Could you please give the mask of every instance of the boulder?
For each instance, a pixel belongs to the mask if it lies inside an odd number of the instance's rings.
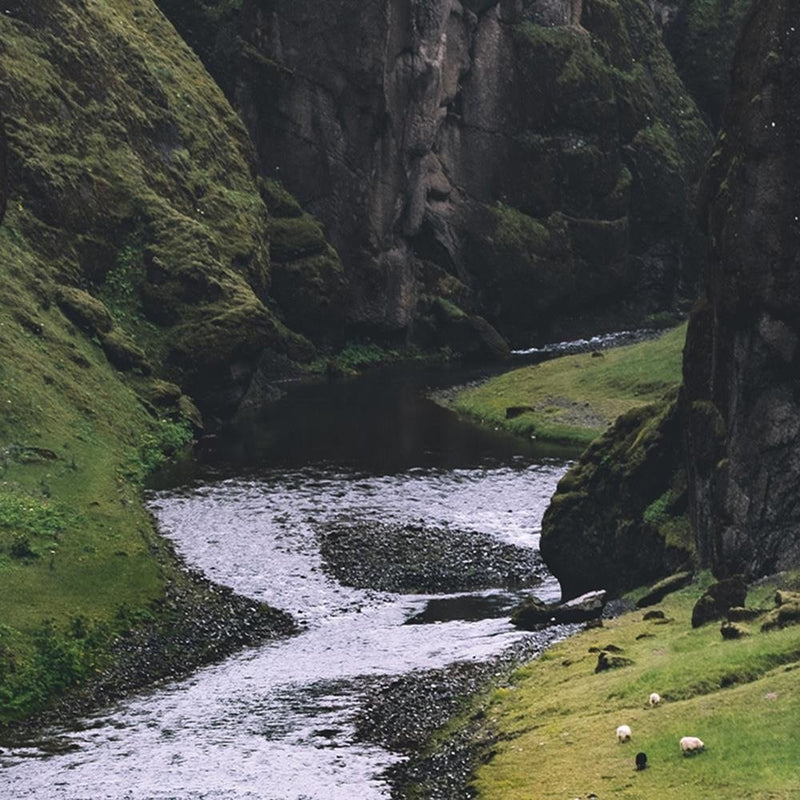
[[[722,638],[726,640],[733,640],[742,638],[748,636],[749,632],[741,626],[735,623],[730,622],[726,622],[721,625],[720,631]]]
[[[614,669],[624,668],[635,663],[632,659],[617,655],[610,655],[604,650],[599,653],[596,667],[594,671],[598,673]]]
[[[727,614],[728,621],[733,622],[744,622],[751,621],[767,613],[767,609],[757,608],[746,608],[742,606],[734,606],[728,609]]]
[[[56,300],[63,313],[80,328],[91,335],[110,332],[114,324],[113,318],[104,303],[85,291],[76,287],[66,286],[59,286],[56,290]]]
[[[137,369],[146,375],[152,371],[152,367],[144,352],[129,335],[116,328],[99,334],[101,345],[108,360],[114,367],[121,371],[127,371]]]
[[[542,556],[551,572],[559,579],[564,597],[576,596],[602,586],[613,596],[665,577],[694,564],[694,547],[686,514],[685,476],[676,399],[670,395],[659,403],[639,407],[623,415],[597,440],[591,444],[560,482],[543,519],[540,547]]]
[[[735,576],[711,585],[699,599],[695,605],[692,614],[692,627],[698,627],[711,621],[727,617],[730,608],[744,606],[747,593],[747,586],[742,576]]]
[[[761,626],[761,631],[767,631],[800,623],[800,594],[793,592],[789,592],[782,590],[777,590],[775,598],[776,608],[770,612]]]
[[[511,622],[518,627],[528,630],[533,630],[542,625],[554,624],[578,623],[598,619],[601,615],[604,607],[606,591],[600,590],[590,592],[561,604],[547,604],[532,595],[515,608],[512,613]]]

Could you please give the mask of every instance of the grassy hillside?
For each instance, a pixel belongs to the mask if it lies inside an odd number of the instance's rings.
[[[752,634],[739,640],[722,640],[718,622],[693,630],[690,623],[692,605],[701,592],[698,584],[666,599],[658,607],[665,619],[643,620],[645,610],[634,611],[557,645],[535,662],[518,671],[510,687],[495,690],[484,711],[493,740],[490,757],[478,767],[474,786],[482,800],[586,798],[590,793],[619,800],[701,800],[718,795],[756,800],[787,800],[800,796],[800,780],[797,770],[800,699],[796,690],[800,666],[800,626],[760,633],[760,619],[743,625]],[[798,579],[786,577],[751,589],[747,606],[771,608],[776,587]],[[622,649],[613,653],[633,662],[628,666],[595,674],[599,648],[613,646]],[[702,738],[707,751],[688,758],[681,755],[679,739],[687,734]],[[619,744],[614,731],[622,723],[632,727],[632,742]],[[633,757],[641,750],[647,754],[649,767],[636,772]],[[663,697],[661,706],[649,708],[647,698],[654,690]]]
[[[9,0],[0,16],[0,97],[8,156],[8,201],[0,235],[0,724],[48,707],[68,689],[108,677],[130,638],[145,629],[161,649],[144,671],[132,668],[125,680],[136,683],[221,653],[199,639],[182,654],[169,653],[170,625],[192,625],[174,600],[181,595],[206,608],[206,637],[217,622],[223,630],[216,642],[245,641],[247,624],[263,636],[266,628],[254,618],[235,631],[236,602],[217,603],[213,590],[181,572],[142,506],[139,490],[146,473],[189,442],[200,418],[188,391],[208,414],[223,413],[236,403],[265,347],[282,356],[314,348],[284,327],[266,305],[270,271],[267,210],[253,176],[246,133],[217,86],[150,0],[107,0],[102,3]]]
[[[509,372],[458,394],[451,406],[456,410],[483,423],[503,427],[517,434],[561,442],[589,443],[620,415],[637,406],[659,400],[667,391],[680,383],[682,355],[686,326],[682,325],[653,340],[594,354],[582,354],[560,358]]]

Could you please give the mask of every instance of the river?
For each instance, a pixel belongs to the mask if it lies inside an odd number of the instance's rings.
[[[173,472],[148,500],[161,528],[191,565],[238,592],[289,611],[304,626],[298,635],[250,649],[181,680],[161,685],[25,744],[0,751],[0,797],[83,800],[228,799],[291,800],[366,800],[391,796],[383,771],[402,756],[356,738],[353,724],[366,691],[379,677],[493,657],[526,637],[509,624],[506,611],[518,596],[509,586],[458,595],[404,594],[341,585],[324,566],[319,537],[332,527],[378,524],[482,532],[501,542],[536,548],[542,514],[570,455],[469,425],[425,398],[425,389],[470,377],[459,373],[431,374],[398,370],[328,385],[298,387],[266,413],[205,444],[197,464]],[[536,593],[551,601],[559,596],[556,582],[546,578]]]

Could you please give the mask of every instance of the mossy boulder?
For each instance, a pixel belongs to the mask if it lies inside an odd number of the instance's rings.
[[[543,519],[540,545],[543,558],[560,583],[564,597],[574,597],[592,589],[605,588],[612,596],[694,565],[696,556],[686,512],[686,483],[680,438],[676,395],[672,394],[659,403],[641,407],[622,415],[608,431],[591,445],[560,482]]]
[[[137,369],[144,374],[149,374],[152,370],[152,366],[145,353],[128,334],[118,328],[115,328],[99,335],[100,342],[104,352],[109,361],[118,369],[122,371]]]
[[[114,324],[113,318],[105,305],[100,301],[87,292],[76,287],[60,286],[56,290],[56,299],[59,305],[69,319],[88,333],[93,334],[110,332]]]
[[[637,600],[636,605],[637,608],[642,608],[657,604],[669,594],[678,590],[686,586],[692,581],[694,573],[690,571],[683,571],[667,577],[649,587],[644,595]],[[651,619],[664,616],[663,612],[652,611],[645,614],[643,619]]]
[[[478,315],[468,313],[447,297],[425,295],[420,298],[417,307],[416,318],[410,333],[412,342],[425,349],[434,350],[447,350],[460,354],[466,358],[481,361],[502,361],[510,357],[510,350],[506,341],[486,319]]]
[[[318,339],[339,339],[345,313],[344,302],[345,276],[339,256],[326,240],[320,224],[309,214],[295,214],[296,207],[283,198],[285,190],[275,211],[282,211],[286,216],[272,218],[268,225],[272,271],[271,293],[280,306],[284,320],[291,328]]]
[[[712,621],[727,617],[731,608],[744,606],[747,593],[747,586],[742,576],[734,576],[709,586],[694,606],[692,613],[692,627],[698,627]]]

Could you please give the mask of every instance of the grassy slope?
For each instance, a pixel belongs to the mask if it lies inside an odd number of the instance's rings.
[[[89,677],[99,656],[85,638],[61,641],[75,654],[75,663],[60,667],[42,662],[42,651],[33,644],[44,620],[52,620],[60,633],[79,617],[91,628],[108,627],[108,637],[125,629],[124,609],[134,613],[162,595],[164,579],[151,522],[141,504],[137,487],[145,471],[159,462],[166,433],[179,442],[184,432],[178,425],[150,417],[134,392],[108,363],[100,347],[76,330],[53,305],[43,309],[14,275],[27,264],[27,253],[14,244],[14,214],[0,229],[0,250],[13,266],[4,277],[0,320],[0,578],[0,723],[43,706],[54,691]],[[41,333],[32,332],[20,319],[41,325]]]
[[[488,723],[498,739],[489,762],[479,766],[475,783],[480,798],[506,800],[586,797],[590,792],[617,800],[701,800],[724,792],[725,796],[758,800],[787,800],[800,796],[797,762],[800,752],[800,696],[797,692],[800,666],[800,626],[761,634],[757,624],[750,625],[752,637],[724,642],[715,623],[693,630],[690,625],[691,608],[699,592],[697,585],[670,597],[659,606],[671,622],[644,621],[641,610],[604,623],[604,629],[586,631],[556,646],[537,661],[518,671],[512,687],[495,690],[487,711]],[[588,649],[612,644],[622,648],[634,665],[595,675],[597,655]],[[688,759],[681,756],[678,743],[684,734],[703,738],[708,751]],[[747,605],[770,607],[774,587],[763,586],[750,592]],[[614,732],[619,724],[631,725],[632,743],[618,744]],[[647,753],[650,767],[641,773],[634,770],[634,755],[641,750]],[[649,709],[646,698],[655,690],[665,699],[660,707]]]
[[[517,434],[562,442],[587,443],[597,437],[616,417],[632,408],[661,398],[665,392],[680,383],[682,352],[687,326],[682,325],[662,335],[658,339],[602,352],[602,358],[584,354],[564,357],[513,371],[461,392],[452,404],[455,410],[481,422],[504,427]],[[506,419],[506,409],[513,406],[528,407],[532,409],[512,419]]]
[[[8,210],[0,228],[0,725],[44,708],[68,688],[82,684],[106,666],[114,639],[153,615],[167,588],[188,585],[154,530],[138,491],[145,473],[188,438],[187,427],[159,417],[138,398],[153,384],[141,374],[116,372],[96,339],[67,320],[55,302],[58,284],[82,286],[105,300],[117,326],[143,348],[156,369],[176,336],[144,318],[133,281],[142,272],[145,245],[175,279],[176,296],[184,297],[197,285],[198,304],[179,305],[185,320],[223,319],[230,309],[262,309],[251,287],[262,286],[267,268],[266,213],[249,171],[243,127],[195,57],[149,0],[112,0],[79,7],[54,0],[45,8],[20,4],[0,16],[0,87],[12,167]]]

